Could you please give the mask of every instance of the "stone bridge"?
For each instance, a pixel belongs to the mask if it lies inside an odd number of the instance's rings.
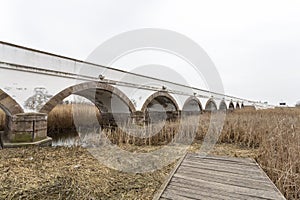
[[[165,82],[151,77],[140,77],[136,74],[91,63],[20,46],[3,42],[0,42],[0,107],[7,115],[5,132],[2,136],[2,140],[9,146],[10,143],[34,142],[42,140],[47,137],[47,116],[56,105],[60,104],[71,96],[80,96],[95,104],[102,116],[113,117],[120,116],[121,120],[131,120],[134,122],[149,122],[154,119],[159,119],[160,113],[166,113],[165,119],[173,119],[185,114],[199,114],[203,112],[208,112],[220,110],[224,111],[229,110],[239,109],[245,106],[252,106],[258,108],[266,108],[268,105],[243,99],[199,89],[189,93],[185,92],[184,86]],[[139,84],[136,80],[141,78],[150,80],[156,84],[144,86]],[[126,74],[126,80],[121,78]],[[176,88],[171,90],[167,88]]]

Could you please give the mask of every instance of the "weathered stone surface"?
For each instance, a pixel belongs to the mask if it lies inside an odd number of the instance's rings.
[[[155,93],[148,97],[148,98],[143,105],[141,109],[142,112],[145,112],[148,107],[148,106],[155,98],[160,97],[164,97],[170,100],[175,107],[178,112],[179,108],[179,107],[176,101],[170,94],[165,91],[159,91]]]
[[[2,90],[0,88],[0,108],[4,109],[7,113],[7,114],[12,115],[23,112],[23,110],[19,104],[12,98]]]
[[[132,122],[135,124],[143,124],[145,121],[145,114],[141,111],[137,111],[131,114]]]
[[[9,131],[8,138],[9,142],[32,142],[47,138],[47,114],[41,113],[21,113],[13,116],[10,121]]]
[[[117,96],[124,102],[128,105],[129,109],[131,112],[135,112],[135,107],[129,98],[120,90],[107,83],[97,82],[85,82],[87,83],[83,83],[69,87],[62,91],[58,94],[53,97],[41,108],[40,112],[43,113],[49,113],[55,106],[61,102],[67,97],[72,94],[76,94],[89,89],[95,89],[108,91]]]
[[[208,100],[206,104],[205,109],[204,111],[207,112],[212,112],[217,110],[217,105],[213,98],[212,98]]]
[[[200,101],[197,97],[193,96],[190,96],[185,102],[182,109],[184,111],[186,111],[186,107],[189,103],[193,101],[197,103],[199,107],[201,113],[203,110],[203,109],[202,105]]]

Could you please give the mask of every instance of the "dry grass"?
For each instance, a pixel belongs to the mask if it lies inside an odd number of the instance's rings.
[[[95,106],[87,104],[75,104],[71,105],[71,104],[66,105],[60,104],[62,105],[58,105],[49,113],[48,118],[48,132],[61,132],[65,130],[70,130],[75,129],[74,120],[74,116],[79,116],[83,120],[76,121],[76,125],[89,127],[93,127],[98,125],[98,121],[96,124],[95,119],[100,119],[100,115],[99,111]]]
[[[247,156],[255,158],[276,185],[286,197],[288,199],[300,199],[300,116],[300,109],[275,109],[273,110],[264,110],[258,111],[242,110],[227,114],[223,129],[219,138],[218,143],[213,153],[216,154],[247,157]],[[118,128],[113,130],[108,129],[102,130],[112,142],[121,146],[127,150],[134,150],[142,148],[159,148],[159,146],[169,142],[175,137],[178,129],[178,123],[170,123],[165,124],[162,130],[154,136],[149,138],[143,139],[135,137]],[[72,110],[70,105],[64,106],[61,105],[53,110],[50,114],[48,120],[48,129],[52,131],[58,131],[60,135],[67,130],[74,129],[74,124],[72,121]],[[190,150],[194,151],[199,148],[208,128],[210,115],[205,113],[201,118],[199,125],[198,131],[188,129],[190,124],[186,123],[186,131],[183,137],[187,137],[191,134],[196,133],[196,139]],[[83,105],[78,105],[82,107],[77,110],[82,118],[80,125],[84,127],[94,127],[96,123],[89,119],[94,119],[94,111],[95,107],[91,106],[86,107]],[[154,130],[155,127],[141,127],[145,135]],[[119,192],[124,195],[122,189],[118,188]],[[87,182],[90,176],[85,174]],[[115,179],[121,181],[123,176],[120,177]],[[96,117],[100,120],[99,112]],[[144,193],[144,189],[138,191]],[[139,196],[144,194],[135,194]],[[121,198],[125,196],[116,196]],[[113,194],[117,195],[118,191]],[[162,173],[167,173],[167,170]],[[239,148],[232,148],[233,146]]]
[[[266,172],[271,179],[281,191],[287,199],[300,199],[300,116],[300,110],[294,109],[275,109],[273,110],[251,111],[242,111],[227,115],[223,131],[218,141],[222,143],[231,143],[249,148],[254,148],[258,150],[257,156],[256,160]]]
[[[85,148],[77,147],[58,147],[54,148],[48,147],[38,148],[40,147],[28,148],[6,149],[0,151],[0,169],[1,173],[0,180],[0,199],[152,199],[155,193],[159,188],[173,168],[175,163],[169,165],[154,172],[136,174],[126,173],[114,170],[103,165],[90,154]],[[218,155],[222,155],[247,157],[252,156],[253,152],[246,149],[242,149],[235,145],[227,145],[221,144],[215,146],[213,153]],[[121,148],[131,151],[149,152],[157,148],[153,146],[139,146],[125,145]],[[194,151],[199,148],[200,144],[194,144],[192,148]]]
[[[68,148],[64,147],[48,148],[39,148],[29,148],[7,149],[0,151],[0,168],[1,172],[0,181],[0,199],[152,199],[155,192],[163,182],[166,176],[172,168],[173,164],[151,173],[137,174],[131,174],[125,173],[111,169],[103,165],[90,155],[86,149],[78,147]]]

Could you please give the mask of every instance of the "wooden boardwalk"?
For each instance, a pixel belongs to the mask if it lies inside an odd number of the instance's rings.
[[[205,157],[201,157],[195,154],[187,154],[184,158],[179,161],[178,164],[168,179],[154,198],[155,199],[174,199],[178,200],[197,199],[213,200],[222,199],[226,200],[243,199],[267,199],[278,200],[285,199],[284,197],[256,162],[252,159],[221,157],[209,156]]]

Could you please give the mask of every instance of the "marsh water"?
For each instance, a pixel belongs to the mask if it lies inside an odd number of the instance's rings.
[[[96,128],[82,129],[72,129],[66,130],[52,131],[47,135],[52,138],[52,146],[87,146],[93,139],[93,142],[100,142],[97,140],[100,140],[99,137],[102,128],[98,128],[94,127]]]

